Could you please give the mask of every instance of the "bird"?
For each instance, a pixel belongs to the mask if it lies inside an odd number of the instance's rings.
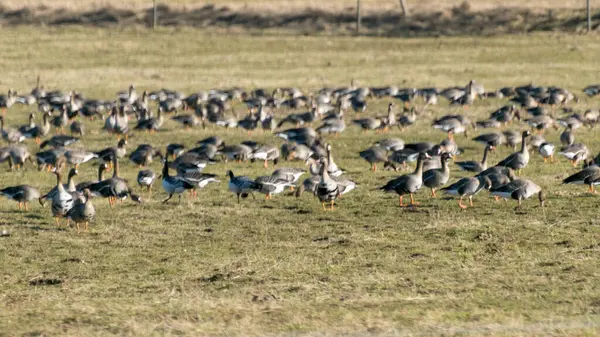
[[[69,210],[73,207],[74,202],[74,198],[72,194],[66,191],[64,186],[62,185],[61,180],[62,176],[60,171],[63,164],[59,164],[58,166],[54,168],[54,173],[56,176],[57,184],[56,182],[57,193],[52,197],[51,202],[51,209],[57,225],[60,225],[60,218],[65,218]],[[67,226],[69,222],[67,218]]]
[[[78,234],[80,231],[80,224],[83,223],[84,225],[84,231],[88,231],[89,222],[95,217],[96,211],[91,201],[92,195],[89,189],[85,189],[82,196],[79,197],[74,203],[73,207],[66,213],[66,217],[74,222],[75,222]]]
[[[79,138],[65,135],[56,135],[47,140],[46,140],[40,144],[40,149],[42,149],[49,145],[50,146],[56,149],[56,148],[60,148],[69,146],[79,141],[80,140]]]
[[[461,202],[465,196],[469,198],[469,203],[472,208],[473,206],[472,199],[474,195],[478,193],[483,189],[487,189],[491,188],[492,183],[488,176],[477,176],[471,177],[463,178],[451,185],[441,189],[446,193],[454,195],[460,196],[459,201],[459,208],[465,209],[468,207]]]
[[[595,185],[600,184],[600,167],[594,164],[592,164],[573,174],[563,180],[561,184],[569,184],[588,185],[590,193],[595,193]]]
[[[168,157],[165,157],[164,162],[162,173],[162,183],[163,189],[167,192],[168,196],[164,201],[163,199],[163,204],[170,200],[174,194],[179,194],[179,204],[181,201],[181,195],[184,191],[196,188],[190,183],[186,180],[178,176],[169,176],[169,164]]]
[[[442,167],[438,169],[431,169],[423,172],[423,184],[427,187],[431,189],[431,196],[436,198],[436,189],[444,186],[448,182],[450,175],[450,170],[448,164],[450,157],[446,152],[441,155],[441,163]]]
[[[538,195],[538,197],[541,207],[544,207],[545,199],[545,195],[540,186],[539,186],[532,181],[528,179],[516,179],[504,185],[494,189],[490,190],[491,194],[497,196],[501,197],[505,199],[511,198],[517,200],[518,204],[517,208],[520,208],[522,204],[522,200],[527,199],[534,195]]]
[[[528,131],[523,131],[522,134],[521,146],[521,150],[513,153],[498,163],[496,166],[502,166],[511,168],[519,173],[521,169],[527,166],[530,158],[529,152],[527,148],[526,139],[531,133]]]
[[[5,128],[4,121],[4,116],[0,116],[0,132],[4,140],[9,143],[16,143],[23,142],[26,138],[19,130],[12,128]]]
[[[275,146],[269,144],[265,144],[257,148],[250,153],[249,159],[253,162],[256,160],[260,160],[264,162],[264,167],[268,169],[268,161],[273,161],[273,165],[277,165],[279,160],[280,154],[279,149]]]
[[[265,194],[265,200],[272,199],[272,196],[278,194],[282,193],[286,187],[292,188],[294,185],[286,180],[277,176],[270,175],[272,176],[262,176],[255,179],[256,183],[260,184],[259,192]]]
[[[75,166],[76,169],[79,165],[87,162],[93,159],[98,158],[98,154],[91,152],[86,151],[83,149],[71,149],[73,150],[68,150],[63,154],[68,163]]]
[[[218,177],[214,174],[205,173],[201,172],[194,171],[190,172],[180,172],[178,176],[194,186],[194,189],[190,190],[190,191],[195,198],[197,195],[197,189],[201,189],[205,187],[210,183],[217,183],[221,182],[215,178]]]
[[[326,159],[322,159],[321,162],[320,174],[321,178],[315,190],[315,194],[318,198],[322,204],[323,210],[326,210],[325,204],[329,202],[331,206],[331,210],[334,210],[335,201],[341,194],[337,183],[329,176],[328,169],[328,162]]]
[[[137,178],[137,182],[139,186],[143,188],[143,187],[147,188],[147,191],[150,192],[155,181],[157,177],[157,176],[152,170],[146,169],[148,170],[140,170],[138,173]]]
[[[360,157],[366,160],[371,166],[371,171],[377,171],[377,162],[389,162],[387,155],[386,150],[377,145],[375,145],[359,153]],[[391,162],[390,165],[394,165]]]
[[[20,211],[24,207],[25,211],[29,210],[28,209],[28,202],[35,199],[39,199],[40,195],[39,191],[35,188],[29,185],[18,185],[4,188],[0,190],[0,195],[8,198],[18,202],[18,207]]]
[[[238,204],[240,201],[240,196],[246,197],[249,193],[254,197],[253,192],[260,190],[261,184],[256,182],[253,180],[246,176],[235,176],[232,170],[227,170],[227,176],[229,176],[229,181],[228,186],[229,190],[237,195]]]
[[[455,164],[460,167],[461,170],[478,173],[487,169],[487,161],[489,152],[496,148],[492,145],[489,144],[485,147],[483,157],[481,162],[475,161],[468,161],[456,162]]]
[[[542,157],[544,161],[544,163],[546,163],[549,157],[551,162],[554,162],[554,156],[555,146],[551,143],[547,142],[543,142],[538,148],[538,152]]]
[[[428,155],[423,152],[418,155],[416,170],[413,173],[404,175],[391,180],[385,185],[378,189],[382,190],[387,193],[393,192],[399,195],[399,206],[403,207],[407,206],[403,202],[403,196],[409,193],[411,201],[409,205],[414,206],[418,204],[414,200],[413,194],[419,190],[423,184],[423,164]]]
[[[561,149],[560,153],[569,160],[574,168],[581,161],[583,161],[587,159],[590,153],[586,145],[582,143],[577,143],[569,145],[565,148]]]

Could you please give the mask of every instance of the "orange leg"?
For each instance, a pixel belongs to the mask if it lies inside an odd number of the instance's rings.
[[[462,203],[463,197],[462,195],[459,200],[459,206],[461,209],[465,209],[468,207]]]
[[[411,201],[410,205],[413,206],[419,205],[420,204],[419,202],[415,202],[414,200],[413,193],[410,193],[410,197]]]
[[[437,197],[436,193],[436,189],[434,188],[432,188],[431,191],[431,197]]]
[[[472,196],[469,196],[469,203],[472,208],[473,206]]]
[[[402,194],[399,198],[399,205],[400,207],[404,207],[406,206],[403,202],[403,198]]]

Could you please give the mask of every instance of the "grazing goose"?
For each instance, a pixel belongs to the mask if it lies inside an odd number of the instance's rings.
[[[413,206],[417,204],[414,200],[413,194],[420,189],[423,184],[423,164],[428,155],[421,153],[418,155],[417,166],[414,172],[410,174],[407,174],[391,180],[384,186],[379,189],[387,193],[395,192],[399,195],[399,207],[406,207],[403,203],[403,196],[409,193],[411,201],[410,205]]]
[[[47,171],[50,172],[52,168],[56,163],[59,158],[63,156],[66,149],[60,148],[58,149],[54,149],[46,151],[41,151],[36,154],[36,161],[39,171],[47,168]]]
[[[446,116],[433,122],[432,126],[436,129],[442,130],[448,134],[448,138],[453,139],[453,134],[464,133],[466,134],[466,129],[464,123],[458,118],[454,117],[446,118],[450,116]]]
[[[567,147],[562,149],[559,153],[566,157],[571,162],[574,167],[581,161],[586,160],[590,154],[590,153],[586,145],[582,143],[575,143],[577,144],[572,144]]]
[[[169,156],[174,159],[184,153],[185,147],[183,144],[173,143],[171,143],[167,145],[166,151],[166,155]]]
[[[241,144],[237,145],[231,145],[225,146],[216,153],[223,155],[227,164],[227,160],[235,160],[236,162],[245,161],[249,158],[252,153],[252,149],[248,146]]]
[[[138,167],[146,166],[150,165],[153,161],[154,157],[164,158],[163,157],[162,153],[151,145],[147,144],[140,144],[134,151],[129,154],[129,160],[136,164]]]
[[[527,166],[530,158],[529,152],[527,149],[526,139],[530,134],[529,130],[522,133],[521,150],[513,153],[497,164],[496,166],[502,166],[511,168],[519,173],[520,173],[520,170]]]
[[[192,127],[196,126],[200,123],[198,119],[195,115],[191,114],[187,114],[189,115],[180,115],[172,117],[171,119],[181,124],[185,127],[186,130],[188,130]]]
[[[77,135],[81,137],[85,134],[85,125],[82,123],[78,121],[73,121],[70,125],[70,131],[71,135]]]
[[[183,173],[196,172],[201,172],[205,168],[207,164],[212,162],[211,160],[207,160],[205,157],[194,152],[186,152],[178,157],[172,162],[170,163],[170,167],[177,171],[178,175],[182,175]]]
[[[573,144],[575,140],[574,134],[572,129],[571,128],[567,128],[564,132],[561,133],[560,137],[560,141],[561,143],[565,148]]]
[[[490,192],[495,196],[501,197],[505,199],[511,198],[518,201],[518,208],[520,208],[522,204],[522,200],[527,199],[534,195],[538,195],[541,207],[543,207],[545,202],[545,196],[540,186],[539,186],[530,180],[526,179],[515,179],[508,183],[495,189],[491,189]]]
[[[54,170],[57,180],[56,188],[57,192],[53,195],[51,205],[52,213],[55,218],[57,225],[60,225],[60,218],[65,218],[69,210],[73,207],[74,202],[74,198],[72,194],[66,191],[65,188],[61,182],[61,177],[60,168],[63,164],[59,164]],[[69,222],[67,218],[67,226]]]
[[[469,199],[469,203],[472,208],[473,204],[472,199],[475,194],[480,192],[484,188],[490,190],[492,183],[488,176],[477,176],[475,177],[469,177],[460,179],[459,181],[449,186],[441,189],[449,194],[454,195],[460,196],[459,203],[459,207],[463,209],[468,207],[461,202],[466,195]]]
[[[595,187],[593,186],[600,184],[600,167],[594,164],[593,164],[586,167],[580,171],[568,177],[561,182],[564,184],[569,184],[588,185],[590,193],[595,193]]]
[[[147,188],[147,191],[150,192],[153,185],[157,177],[155,173],[151,170],[141,170],[138,172],[137,179],[138,185],[143,188],[143,187]]]
[[[272,176],[262,176],[255,179],[256,183],[260,184],[259,192],[265,194],[265,200],[272,199],[272,196],[278,194],[282,193],[286,187],[292,188],[295,186],[289,182],[285,179],[276,176],[270,175]]]
[[[316,106],[313,106],[308,112],[300,113],[293,113],[289,115],[283,119],[277,124],[277,128],[281,128],[286,123],[294,124],[298,127],[305,124],[310,124],[318,119]]]
[[[344,119],[340,118],[341,119],[328,119],[323,121],[323,124],[316,129],[316,132],[320,134],[325,134],[323,133],[330,134],[334,134],[337,136],[343,132],[345,130],[346,126]]]
[[[40,144],[40,149],[42,149],[49,145],[50,146],[56,149],[56,148],[60,148],[68,146],[73,144],[79,141],[80,139],[75,137],[64,135],[56,135],[47,140],[46,140]]]
[[[554,161],[554,156],[555,146],[552,144],[548,142],[544,142],[538,147],[538,151],[541,156],[543,157],[544,161],[544,163],[546,163],[549,157],[552,164]]]
[[[260,160],[264,162],[264,167],[268,169],[268,161],[273,161],[273,165],[277,165],[279,160],[280,154],[279,149],[275,146],[267,144],[257,148],[250,154],[249,159],[253,162],[256,160]]]
[[[164,119],[163,115],[163,111],[160,107],[158,110],[158,115],[156,118],[152,117],[144,119],[139,120],[135,127],[134,126],[134,130],[144,130],[147,132],[153,133],[159,130],[161,127],[163,123]]]
[[[48,134],[50,130],[49,115],[45,112],[42,117],[43,122],[40,126],[34,125],[32,126],[33,121],[30,121],[30,127],[26,130],[21,130],[21,133],[27,138],[35,138],[36,144],[40,144],[41,139],[39,138],[44,137]],[[30,119],[31,117],[34,115],[30,115]]]
[[[220,181],[216,179],[216,175],[194,171],[190,172],[181,172],[178,176],[194,186],[194,188],[190,191],[194,197],[197,197],[197,189],[201,189],[205,187],[210,183],[219,183]]]
[[[248,194],[250,194],[254,197],[253,192],[261,190],[261,185],[248,177],[244,176],[235,176],[231,170],[228,170],[227,173],[230,179],[228,185],[229,190],[237,195],[238,204],[240,201],[240,196],[247,197]]]
[[[436,189],[444,186],[448,182],[450,175],[450,170],[448,164],[450,157],[446,152],[441,155],[441,163],[442,167],[439,169],[431,169],[423,172],[423,184],[427,187],[431,189],[431,196],[436,198]]]
[[[323,210],[326,210],[325,203],[330,202],[331,206],[331,210],[334,210],[335,201],[341,194],[337,183],[329,176],[328,169],[328,161],[322,158],[321,163],[320,174],[321,178],[315,190],[315,194],[319,199],[322,204]]]
[[[86,151],[82,149],[74,149],[65,151],[64,156],[69,164],[74,165],[77,169],[79,165],[87,162],[98,157],[96,153]]]
[[[181,177],[177,176],[169,176],[169,166],[168,157],[165,157],[164,164],[162,172],[162,183],[163,189],[167,192],[168,196],[163,202],[164,203],[171,199],[174,194],[179,194],[179,204],[181,201],[181,194],[185,191],[194,189],[194,185],[193,185]]]
[[[291,144],[286,150],[284,148],[285,143],[282,147],[281,154],[289,161],[294,160],[298,160],[305,161],[314,154],[313,150],[305,145],[301,144]]]
[[[27,185],[19,185],[5,188],[0,190],[0,195],[4,196],[17,202],[20,211],[24,205],[25,212],[28,210],[28,202],[35,199],[39,199],[40,195],[39,191],[35,188],[31,186]]]
[[[401,116],[400,117],[398,121],[398,126],[403,132],[405,128],[410,126],[414,124],[417,120],[418,115],[416,110],[413,106],[409,111],[405,113]]]
[[[387,151],[394,151],[401,150],[404,148],[405,144],[403,140],[402,139],[394,138],[387,138],[389,139],[384,139],[377,142],[373,145],[378,145],[383,148]]]
[[[287,141],[305,145],[312,146],[317,138],[317,133],[314,129],[310,128],[295,128],[293,129],[289,129],[276,133],[275,135]]]
[[[375,130],[379,129],[382,125],[382,121],[380,119],[369,117],[366,118],[358,119],[353,120],[352,122],[357,125],[361,128],[362,128],[365,133],[369,130]]]
[[[275,170],[272,174],[273,177],[278,177],[278,178],[286,180],[288,183],[293,184],[297,182],[300,178],[300,177],[306,173],[306,170],[299,168],[293,168],[283,167],[285,168],[280,168]],[[293,191],[295,186],[292,185],[293,186],[290,187]]]
[[[26,146],[20,145],[16,145],[16,144],[8,147],[10,156],[12,160],[12,164],[13,164],[18,168],[16,169],[21,169],[26,161],[29,161],[33,163],[32,159],[31,158],[31,154]]]
[[[4,140],[9,143],[17,143],[22,142],[25,140],[25,136],[18,130],[13,128],[5,128],[4,125],[4,117],[0,115],[0,131]]]
[[[90,200],[92,195],[89,189],[85,189],[82,196],[79,197],[74,203],[73,207],[67,212],[66,217],[74,222],[75,222],[77,231],[79,234],[80,230],[80,224],[83,223],[84,225],[84,231],[88,231],[89,222],[95,217],[96,212],[94,207]]]
[[[371,166],[371,171],[377,171],[377,162],[389,162],[387,155],[386,150],[377,145],[369,148],[359,153],[360,157],[366,160]]]
[[[504,130],[503,133],[505,141],[504,143],[505,143],[507,147],[512,147],[514,151],[515,150],[516,150],[518,144],[520,144],[522,140],[522,133],[514,130]]]
[[[456,163],[461,169],[461,170],[478,173],[483,171],[487,169],[487,161],[489,152],[496,148],[492,145],[488,145],[485,147],[483,157],[481,162],[474,161],[470,161],[456,162]]]

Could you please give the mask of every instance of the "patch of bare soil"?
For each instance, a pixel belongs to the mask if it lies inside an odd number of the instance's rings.
[[[384,12],[365,15],[362,19],[363,33],[369,35],[398,36],[488,35],[522,33],[537,31],[567,31],[576,32],[584,29],[586,22],[584,15],[580,10],[536,12],[529,9],[509,8],[500,8],[482,11],[471,11],[467,2],[462,5],[445,11],[414,13],[409,17],[401,17],[398,13]],[[344,34],[353,33],[355,26],[355,13],[353,8],[347,8],[344,12],[336,13],[311,9],[307,9],[301,12],[287,14],[233,10],[227,7],[219,7],[211,5],[189,10],[175,9],[161,4],[158,9],[159,26],[182,26],[202,28],[232,28],[254,30],[281,30],[307,34],[321,33]],[[111,7],[81,12],[42,7],[12,10],[0,6],[0,25],[5,26],[32,25],[57,26],[66,25],[76,25],[100,27],[152,26],[152,9],[140,11],[110,8]],[[598,22],[600,17],[600,13],[594,15],[593,22]],[[599,23],[592,28],[598,29]]]

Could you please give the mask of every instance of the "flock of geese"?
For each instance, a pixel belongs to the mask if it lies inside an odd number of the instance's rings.
[[[139,167],[137,182],[140,189],[150,191],[156,180],[160,181],[167,196],[163,202],[187,192],[195,198],[198,190],[218,181],[217,175],[202,172],[207,166],[219,161],[258,161],[268,168],[270,162],[275,166],[282,160],[302,162],[307,168],[277,167],[270,175],[253,178],[235,175],[231,170],[227,171],[229,190],[237,196],[237,201],[259,193],[270,199],[290,188],[298,198],[307,191],[318,198],[324,210],[334,208],[335,201],[356,188],[357,184],[346,176],[333,159],[333,145],[338,134],[346,131],[349,113],[355,115],[350,124],[365,132],[387,133],[392,127],[401,130],[415,126],[427,108],[443,98],[453,105],[464,108],[464,113],[441,116],[432,121],[431,127],[448,135],[441,143],[424,142],[406,143],[400,138],[384,138],[358,154],[375,172],[382,163],[384,170],[406,170],[409,163],[417,162],[414,171],[398,176],[377,190],[399,195],[399,206],[416,206],[415,193],[424,187],[430,189],[433,198],[438,190],[458,197],[458,206],[463,209],[473,205],[473,196],[486,189],[497,199],[515,199],[520,207],[523,200],[536,196],[544,206],[545,192],[533,181],[520,176],[536,151],[545,162],[555,162],[555,151],[576,166],[583,162],[583,169],[564,179],[563,184],[585,184],[592,193],[600,182],[600,157],[593,158],[586,145],[575,141],[576,129],[593,126],[599,122],[600,111],[591,109],[579,114],[572,106],[580,99],[564,88],[529,85],[502,88],[496,91],[486,91],[481,84],[471,81],[466,85],[440,89],[436,88],[360,87],[352,82],[349,87],[320,89],[307,95],[298,88],[278,88],[270,92],[263,89],[248,91],[238,88],[202,91],[189,95],[166,89],[138,94],[133,85],[110,100],[89,99],[74,91],[66,93],[41,87],[39,83],[27,94],[21,95],[12,90],[0,97],[0,133],[7,146],[0,148],[0,162],[7,161],[11,170],[22,170],[28,161],[39,170],[51,171],[56,177],[56,187],[44,194],[27,184],[3,188],[0,194],[17,202],[20,209],[28,210],[28,203],[35,200],[44,205],[49,202],[58,226],[61,218],[75,222],[78,233],[82,224],[86,231],[95,214],[92,198],[106,198],[111,207],[127,198],[137,202],[143,201],[128,181],[119,176],[119,161],[127,158]],[[186,129],[200,127],[206,129],[208,124],[226,128],[239,128],[250,134],[257,129],[267,131],[285,141],[281,146],[245,141],[239,144],[227,144],[218,136],[206,137],[189,150],[182,144],[168,144],[164,151],[149,144],[139,144],[132,152],[128,150],[130,135],[137,132],[160,135],[166,115]],[[119,138],[116,146],[92,151],[77,145],[87,132],[82,118],[103,122],[102,131]],[[473,130],[482,130],[471,140],[482,145],[482,160],[459,161],[455,158],[462,153],[454,138],[458,133],[468,137]],[[506,105],[490,113],[489,118],[475,121],[468,117],[469,107],[479,100],[491,99],[506,100]],[[5,125],[4,115],[14,106],[19,104],[38,108],[28,116],[28,124],[12,127]],[[98,180],[74,183],[80,166],[91,161],[98,161]],[[516,151],[494,165],[488,163],[490,153],[502,144]],[[384,99],[389,101],[387,113],[379,115],[367,114],[369,102]],[[474,175],[451,183],[450,163]],[[545,129],[562,130],[559,146],[544,139]],[[592,85],[582,91],[589,96],[600,96],[600,85]],[[147,167],[156,159],[161,160],[163,167],[159,175]],[[26,142],[35,142],[39,148],[36,154],[31,154]],[[63,183],[63,171],[68,167],[67,183]],[[235,111],[241,104],[245,113],[241,116]],[[105,178],[105,172],[110,170],[113,176]],[[300,182],[301,177],[308,173],[309,177]],[[405,204],[404,197],[408,197],[411,203]]]

